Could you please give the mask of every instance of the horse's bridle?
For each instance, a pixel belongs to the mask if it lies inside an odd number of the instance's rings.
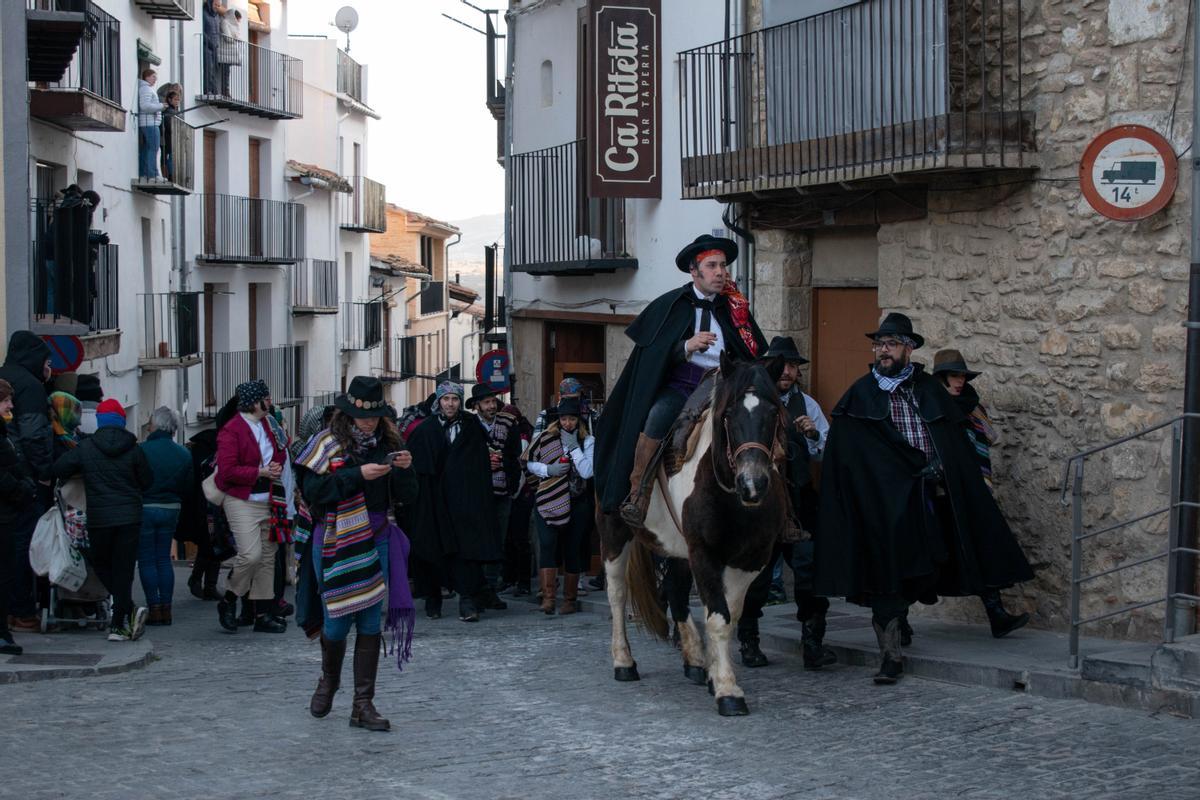
[[[769,462],[774,463],[772,448],[757,441],[744,442],[734,451],[730,445],[731,438],[728,426],[728,409],[722,416],[722,421],[725,437],[725,456],[731,473],[736,473],[736,461],[743,453],[753,450],[761,450],[767,457]],[[781,415],[777,415],[775,421],[775,427],[769,439],[773,445],[779,437],[779,427],[781,423]],[[719,487],[727,493],[735,493],[735,488],[726,486],[722,484],[714,462],[714,477]],[[742,396],[756,394],[754,387],[750,385]],[[716,455],[714,450],[713,457],[715,461]]]

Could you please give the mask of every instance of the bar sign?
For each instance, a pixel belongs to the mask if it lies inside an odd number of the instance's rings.
[[[592,97],[590,120],[591,134],[587,138],[589,173],[589,196],[620,198],[661,198],[661,0],[588,0],[590,62]]]

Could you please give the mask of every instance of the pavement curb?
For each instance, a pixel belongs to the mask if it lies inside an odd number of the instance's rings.
[[[91,666],[43,666],[11,664],[11,660],[21,656],[8,656],[8,662],[0,662],[0,684],[11,684],[70,678],[83,678],[118,674],[146,667],[156,659],[153,643],[148,638],[144,637],[136,642],[121,646],[129,648],[129,652],[117,657],[103,655],[100,662]],[[42,654],[37,645],[30,646],[22,643],[28,656]],[[85,642],[84,646],[89,648],[94,642]],[[61,652],[64,648],[56,648]],[[25,643],[31,639],[25,638]]]

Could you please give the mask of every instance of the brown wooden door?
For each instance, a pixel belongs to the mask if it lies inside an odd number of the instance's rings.
[[[585,394],[599,405],[606,398],[604,329],[603,325],[559,322],[546,322],[545,327],[545,346],[543,390],[543,407],[547,407],[556,401],[560,381],[566,377],[575,377],[583,384]]]
[[[876,328],[881,316],[876,288],[820,288],[813,291],[813,356],[811,370],[811,395],[816,399],[827,416],[850,385],[865,373],[873,357],[869,341],[864,334]]]
[[[261,35],[258,31],[250,30],[248,38],[248,46],[246,47],[248,63],[248,100],[254,104],[263,105],[262,98],[268,94],[260,89],[260,80],[265,75],[269,75],[270,64],[261,63],[266,52],[261,49]]]
[[[260,259],[264,253],[263,230],[263,203],[257,199],[262,197],[261,190],[261,140],[251,137],[248,141],[248,195],[250,199],[247,203],[247,218],[250,255]]]
[[[204,203],[204,253],[213,254],[216,250],[216,217],[217,197],[216,174],[216,154],[217,132],[205,130],[203,136],[203,152],[204,166],[203,181]]]

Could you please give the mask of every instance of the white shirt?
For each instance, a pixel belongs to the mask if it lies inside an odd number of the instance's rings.
[[[826,442],[830,426],[819,405],[815,399],[793,387],[783,399],[785,404],[790,397],[796,393],[801,394],[805,401],[806,415],[813,421],[819,435],[817,439],[812,439],[808,437],[804,437],[811,457],[815,460],[821,460]]]
[[[586,480],[592,478],[594,474],[594,465],[593,460],[595,438],[589,435],[583,441],[580,447],[571,451],[570,456],[577,472],[580,477]],[[528,471],[539,478],[548,478],[547,464],[530,460],[527,464]]]
[[[722,329],[716,317],[715,308],[711,316],[711,332],[716,335],[716,340],[707,350],[694,352],[688,355],[687,361],[705,369],[711,369],[719,366],[721,353],[725,347]],[[696,307],[693,331],[693,335],[699,333],[703,309]],[[715,301],[716,295],[703,295],[693,283],[692,288],[697,299]]]
[[[261,458],[260,467],[269,467],[274,455],[274,446],[270,436],[264,428],[261,420],[257,420],[250,415],[239,412],[250,428],[259,447]],[[251,493],[248,498],[248,502],[268,502],[270,498],[269,492],[265,493]]]

